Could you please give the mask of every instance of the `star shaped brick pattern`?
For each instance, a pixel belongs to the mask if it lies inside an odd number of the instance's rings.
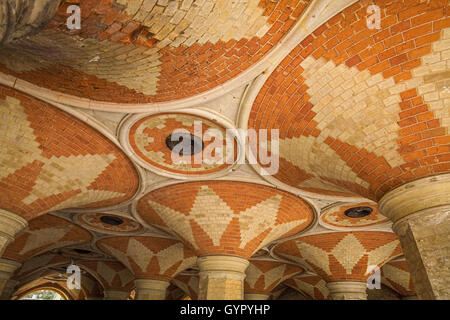
[[[304,236],[278,244],[274,249],[274,253],[291,261],[307,265],[326,281],[341,281],[345,280],[365,282],[371,274],[375,271],[375,267],[381,268],[388,261],[402,254],[400,243],[397,237],[394,233],[384,232],[360,231],[362,232],[336,232]]]
[[[0,129],[0,145],[2,149],[0,156],[0,207],[20,215],[28,220],[46,212],[73,207],[98,207],[114,205],[130,199],[137,190],[139,182],[138,175],[132,163],[119,148],[99,133],[82,122],[52,106],[39,100],[0,85],[0,116],[3,120]]]
[[[191,246],[198,255],[217,254],[230,254],[248,258],[260,248],[273,241],[300,232],[310,225],[313,220],[313,211],[305,201],[291,194],[265,186],[249,183],[226,181],[208,181],[177,184],[166,187],[150,192],[139,200],[136,210],[138,215],[147,223],[161,228],[178,236]]]

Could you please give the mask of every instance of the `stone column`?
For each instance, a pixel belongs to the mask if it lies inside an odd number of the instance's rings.
[[[247,300],[268,300],[270,296],[270,295],[265,294],[253,293],[247,293],[244,295],[244,299]]]
[[[49,23],[55,14],[61,0],[2,0],[0,3],[0,21],[3,21],[0,25],[0,46],[2,45],[24,37],[38,33],[41,30]]]
[[[4,295],[3,294],[3,290],[7,283],[10,279],[13,274],[21,265],[21,263],[12,260],[0,258],[0,296]]]
[[[393,221],[393,230],[398,235],[416,290],[419,299],[450,299],[450,177],[450,173],[437,176],[423,178],[403,185],[387,193],[379,202],[379,210]]]
[[[367,286],[366,282],[344,281],[339,281],[337,282],[328,282],[327,287],[329,291],[329,296],[327,297],[331,300],[367,300],[367,295],[366,290]]]
[[[21,231],[28,225],[27,221],[18,215],[2,209],[0,209],[0,257],[1,257],[8,244],[14,240],[17,234]]]
[[[16,287],[19,283],[20,282],[15,280],[9,279],[11,280],[8,280],[5,286],[4,286],[2,294],[0,296],[0,300],[11,300],[16,289]]]
[[[104,300],[127,300],[130,295],[130,292],[126,291],[107,290],[105,290],[104,293]]]
[[[245,278],[245,271],[249,264],[248,260],[236,256],[216,255],[198,257],[197,263],[200,270],[199,275],[199,300],[242,300],[244,296],[244,288],[243,281]]]
[[[136,289],[135,300],[166,300],[167,289],[171,283],[163,280],[149,279],[136,279],[135,282]]]

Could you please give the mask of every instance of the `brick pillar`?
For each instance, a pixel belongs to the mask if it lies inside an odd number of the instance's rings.
[[[166,300],[167,289],[171,283],[163,280],[149,279],[136,279],[135,282],[136,287],[136,291],[135,300]]]
[[[0,258],[0,296],[2,296],[4,287],[5,287],[7,283],[10,279],[13,274],[21,265],[21,263],[12,260]]]
[[[249,263],[246,259],[234,256],[216,255],[198,257],[197,263],[200,270],[199,275],[199,291],[198,300],[242,300],[244,296],[244,288],[243,281],[245,278],[245,271]]]
[[[244,299],[247,300],[268,300],[270,296],[270,295],[265,294],[253,293],[247,293],[244,295]]]
[[[21,231],[28,225],[27,221],[18,215],[2,209],[0,209],[0,257],[1,257],[8,244],[14,240],[17,234]]]
[[[15,280],[9,279],[3,289],[3,291],[0,295],[0,300],[11,300],[11,297],[12,299],[14,292],[15,294],[16,287],[19,283],[19,282]]]
[[[25,1],[17,0],[4,0],[0,2],[0,15],[2,18],[2,24],[0,24],[0,46],[18,39],[38,33],[41,30],[48,24],[56,13],[60,0],[29,0]],[[13,10],[8,9],[13,8]]]
[[[450,173],[416,180],[401,186],[389,192],[380,200],[379,205],[381,212],[393,221],[393,230],[398,235],[419,299],[450,299],[450,269],[449,265],[450,253]]]
[[[126,291],[107,290],[105,290],[104,293],[104,300],[127,300],[130,295],[130,292]]]
[[[327,297],[331,300],[367,300],[367,295],[366,290],[367,286],[366,282],[346,281],[339,281],[337,282],[328,282],[327,287],[329,291],[329,296]]]

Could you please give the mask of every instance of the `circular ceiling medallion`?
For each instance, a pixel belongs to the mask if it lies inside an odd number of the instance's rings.
[[[320,221],[321,223],[332,227],[347,228],[354,228],[367,227],[388,222],[390,220],[382,215],[379,211],[376,204],[368,203],[361,203],[359,204],[347,204],[333,207],[325,211],[321,216]]]
[[[142,226],[137,222],[133,220],[123,217],[107,213],[83,213],[76,216],[76,220],[80,223],[85,227],[94,231],[105,233],[118,234],[133,234],[138,232],[142,230]]]
[[[208,174],[214,174],[231,167],[235,163],[238,156],[238,143],[234,136],[223,126],[204,117],[196,115],[183,113],[165,113],[149,115],[139,119],[131,124],[125,140],[125,147],[130,149],[130,153],[137,157],[137,162],[143,166],[158,173],[172,177],[183,177],[204,176]]]

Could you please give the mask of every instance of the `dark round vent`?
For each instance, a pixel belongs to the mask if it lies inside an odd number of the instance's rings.
[[[100,219],[103,223],[116,226],[119,225],[123,224],[123,220],[121,218],[113,216],[102,216]]]
[[[73,251],[79,254],[86,255],[90,254],[92,252],[89,250],[81,249],[75,248],[77,249],[73,249]]]
[[[165,141],[167,146],[171,151],[176,152],[181,156],[190,156],[198,153],[202,151],[204,147],[204,144],[201,138],[192,134],[188,133],[173,133],[167,137]],[[175,147],[177,147],[175,151]]]
[[[371,214],[373,210],[371,207],[363,206],[359,206],[361,207],[356,207],[348,209],[344,212],[345,215],[351,218],[359,218],[367,216]]]

